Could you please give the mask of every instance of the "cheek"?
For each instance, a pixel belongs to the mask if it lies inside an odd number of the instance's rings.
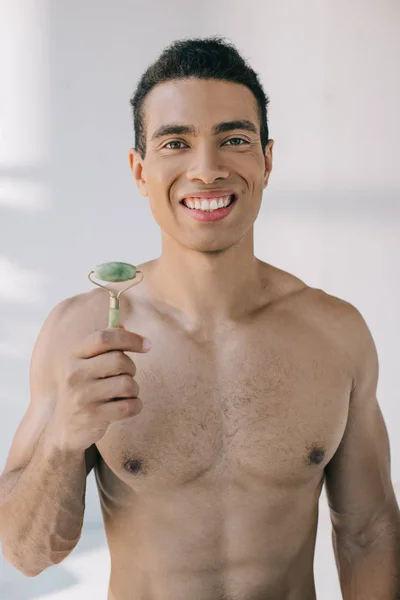
[[[159,225],[166,224],[169,220],[173,212],[172,202],[174,201],[174,183],[175,179],[171,176],[171,169],[158,166],[153,175],[148,181],[149,197],[149,201],[150,209],[154,218]]]
[[[165,208],[168,204],[169,196],[173,197],[177,181],[181,179],[180,174],[176,168],[169,164],[162,164],[162,162],[157,165],[148,178],[149,197],[151,198],[158,199],[157,205],[161,199],[163,199],[161,203]]]
[[[183,160],[178,160],[176,156],[174,160],[174,158],[170,156],[168,157],[160,157],[152,163],[151,168],[151,178],[160,183],[160,184],[167,183],[175,178],[181,174],[185,172],[185,165]]]
[[[261,153],[251,152],[234,156],[228,165],[231,169],[232,173],[237,175],[250,183],[248,185],[256,184],[263,179],[264,171],[264,161]]]

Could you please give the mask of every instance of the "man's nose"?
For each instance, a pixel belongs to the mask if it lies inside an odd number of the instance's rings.
[[[220,162],[221,157],[219,157],[217,152],[204,148],[202,150],[198,150],[192,164],[190,166],[187,171],[187,177],[189,181],[200,180],[206,184],[209,184],[220,178],[224,179],[228,177],[230,173],[228,167]]]

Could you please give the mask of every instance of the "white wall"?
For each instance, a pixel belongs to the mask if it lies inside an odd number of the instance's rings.
[[[29,402],[28,373],[31,350],[39,330],[50,309],[63,298],[91,288],[86,275],[96,263],[116,259],[137,263],[160,254],[159,234],[146,203],[137,190],[128,170],[127,153],[133,139],[129,100],[139,76],[167,44],[176,38],[220,34],[232,40],[259,73],[270,98],[270,130],[275,142],[274,169],[256,227],[256,253],[260,258],[293,272],[311,284],[352,302],[361,310],[375,338],[380,358],[379,398],[391,441],[393,482],[400,487],[399,393],[397,384],[399,321],[399,206],[400,172],[398,164],[400,85],[398,72],[400,4],[395,0],[264,0],[256,1],[226,0],[194,2],[186,0],[61,2],[1,0],[0,11],[0,469],[4,464],[14,432]],[[90,476],[84,538],[71,557],[61,565],[35,579],[25,580],[0,560],[0,590],[5,598],[58,598],[101,597],[93,588],[95,576],[90,568],[88,548],[93,546],[103,553],[92,559],[107,566],[107,554],[94,482]],[[330,538],[329,517],[323,493],[315,565],[318,599],[335,600],[340,597]]]

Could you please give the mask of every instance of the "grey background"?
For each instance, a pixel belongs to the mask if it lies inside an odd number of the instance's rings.
[[[400,86],[398,73],[400,6],[396,0],[318,0],[254,1],[227,0],[192,2],[187,0],[151,1],[47,1],[0,0],[0,469],[4,464],[15,430],[29,403],[29,361],[35,339],[50,309],[62,299],[91,288],[86,275],[98,263],[116,259],[136,263],[158,256],[161,248],[158,229],[128,170],[128,149],[134,143],[129,98],[142,72],[173,39],[220,34],[232,41],[257,70],[271,100],[269,115],[271,136],[275,139],[274,168],[255,229],[256,256],[303,278],[307,283],[351,302],[361,311],[374,336],[380,359],[379,399],[391,442],[393,483],[400,492],[400,464],[398,362],[399,316],[399,190]],[[106,598],[108,557],[93,474],[89,478],[83,538],[71,556],[59,566],[28,580],[0,559],[0,598],[10,599]],[[329,516],[323,491],[314,569],[319,599],[334,600],[340,597],[330,537]]]

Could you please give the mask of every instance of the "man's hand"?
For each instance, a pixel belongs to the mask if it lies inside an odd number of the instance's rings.
[[[71,353],[62,372],[61,380],[57,382],[57,402],[54,412],[46,429],[57,446],[73,451],[86,449],[103,437],[111,422],[138,415],[142,409],[142,401],[138,398],[139,389],[134,377],[136,373],[136,365],[124,352],[126,351],[144,353],[150,349],[150,345],[146,346],[146,339],[135,333],[127,331],[123,326],[119,328],[109,328],[92,333]]]

